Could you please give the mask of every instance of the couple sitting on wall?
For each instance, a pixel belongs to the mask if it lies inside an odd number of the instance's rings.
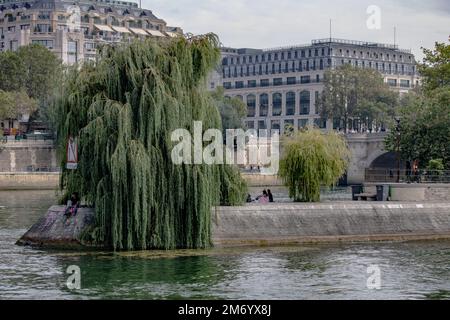
[[[264,190],[263,189],[263,193],[260,195],[256,197],[255,201],[259,201],[258,202],[263,204],[265,203],[274,202],[273,197],[273,196],[270,189],[266,190],[268,191]],[[249,193],[247,200],[247,202],[252,202],[251,196]]]

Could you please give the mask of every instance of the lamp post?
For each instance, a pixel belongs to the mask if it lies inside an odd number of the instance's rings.
[[[395,126],[396,134],[396,140],[397,158],[397,183],[401,182],[400,181],[400,139],[401,135],[400,126],[400,117],[395,117],[396,123],[396,128]]]

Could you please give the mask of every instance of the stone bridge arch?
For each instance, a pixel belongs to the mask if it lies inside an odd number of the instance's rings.
[[[346,138],[351,154],[350,164],[347,173],[347,184],[358,184],[364,182],[365,169],[370,167],[375,160],[390,152],[385,149],[385,145],[384,141],[387,135],[386,131],[381,133],[351,134],[347,134]]]

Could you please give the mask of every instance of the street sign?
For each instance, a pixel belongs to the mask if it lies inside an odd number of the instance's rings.
[[[70,170],[73,170],[77,169],[78,163],[78,149],[76,139],[72,138],[74,137],[69,137],[67,145],[67,159],[66,168]]]

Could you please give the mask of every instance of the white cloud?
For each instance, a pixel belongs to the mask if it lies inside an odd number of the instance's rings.
[[[333,37],[357,40],[393,43],[394,37],[393,27],[397,27],[397,43],[400,47],[413,50],[418,58],[422,57],[420,47],[432,47],[435,41],[446,41],[450,34],[450,3],[446,0],[430,0],[426,1],[412,0],[348,0],[334,1],[318,0],[314,1],[296,0],[230,0],[226,1],[214,0],[143,0],[143,7],[150,9],[159,17],[166,20],[168,24],[182,27],[184,31],[196,34],[211,32],[217,33],[225,46],[263,48],[308,43],[313,39],[329,37],[329,19],[333,19]],[[366,10],[369,5],[375,5],[381,8],[381,30],[369,30],[366,26],[367,15]]]

